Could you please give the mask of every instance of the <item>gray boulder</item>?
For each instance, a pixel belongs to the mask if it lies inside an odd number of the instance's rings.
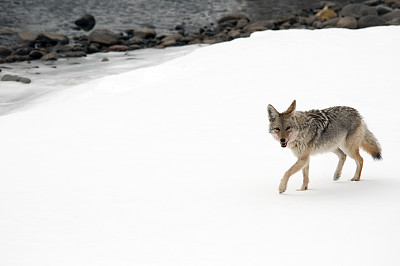
[[[55,46],[55,45],[59,44],[64,45],[62,44],[67,44],[69,43],[69,39],[66,35],[51,33],[40,33],[37,38],[37,42],[43,47]]]
[[[1,79],[1,81],[12,81],[19,82],[27,84],[31,83],[31,80],[28,78],[22,77],[15,75],[11,75],[8,74],[4,75]]]
[[[134,36],[137,37],[144,39],[151,39],[156,37],[156,33],[154,29],[149,28],[145,28],[143,29],[138,29],[134,30]]]
[[[393,11],[393,9],[385,5],[378,5],[376,8],[377,11],[379,15],[383,15],[389,13]]]
[[[342,17],[353,17],[357,19],[361,18],[361,17],[369,15],[373,15],[377,16],[378,14],[375,8],[371,6],[367,6],[362,4],[351,4],[344,6],[342,10],[338,14]]]
[[[385,21],[390,21],[396,19],[400,19],[400,9],[395,9],[395,10],[386,14],[382,16]]]
[[[37,35],[30,32],[24,31],[20,31],[22,32],[18,32],[17,39],[20,42],[26,44],[30,46],[34,45],[38,37]]]
[[[106,29],[96,29],[91,32],[88,38],[89,43],[98,43],[103,45],[110,46],[118,43],[118,34]]]
[[[336,25],[337,27],[342,28],[352,29],[356,29],[358,28],[358,24],[356,19],[352,17],[343,17],[339,19]]]
[[[369,15],[363,17],[358,20],[358,27],[360,28],[364,28],[376,26],[380,26],[384,25],[385,21],[382,17],[378,16]]]

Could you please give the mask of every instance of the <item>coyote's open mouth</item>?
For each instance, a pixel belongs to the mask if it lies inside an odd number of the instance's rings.
[[[283,147],[287,147],[288,140],[287,142],[287,140],[283,142],[281,142],[280,141],[281,147],[285,148]]]

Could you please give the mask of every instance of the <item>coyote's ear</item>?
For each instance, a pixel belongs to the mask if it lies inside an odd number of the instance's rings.
[[[287,110],[286,109],[285,114],[291,115],[295,112],[296,108],[296,100],[294,100]]]
[[[269,119],[270,121],[274,121],[279,115],[279,113],[270,103],[268,106],[268,113]]]

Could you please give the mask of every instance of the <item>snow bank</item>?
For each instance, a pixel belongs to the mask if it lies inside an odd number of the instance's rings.
[[[357,31],[338,29],[312,31],[300,30],[258,32],[248,38],[198,49],[187,55],[159,65],[101,78],[70,87],[25,110],[1,117],[0,225],[0,265],[318,265],[396,265],[400,263],[398,255],[400,185],[396,171],[396,154],[399,146],[395,91],[398,86],[400,27],[376,27]],[[351,159],[346,162],[340,182],[332,182],[337,159],[333,153],[310,158],[310,191],[296,192],[301,184],[301,173],[291,177],[286,194],[279,195],[277,188],[283,174],[296,160],[289,150],[284,149],[267,134],[266,105],[272,103],[279,111],[286,108],[296,98],[299,110],[341,105],[353,106],[359,110],[382,145],[384,161],[376,163],[364,152],[364,168],[361,182],[350,182],[356,166]]]

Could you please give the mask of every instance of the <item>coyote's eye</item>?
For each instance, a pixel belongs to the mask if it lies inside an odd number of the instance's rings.
[[[289,125],[286,129],[286,131],[290,131],[291,129],[291,127]]]
[[[280,130],[280,128],[276,127],[278,128],[274,128],[274,131],[279,132]]]

